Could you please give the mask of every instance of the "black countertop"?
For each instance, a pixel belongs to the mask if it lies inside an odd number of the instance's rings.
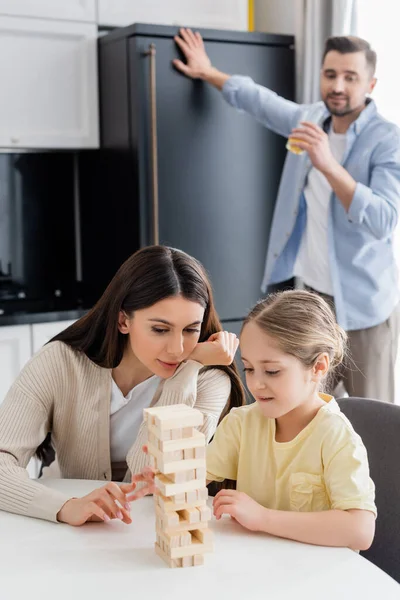
[[[20,325],[63,321],[72,320],[77,320],[89,311],[82,309],[76,309],[76,310],[33,313],[16,313],[8,315],[0,315],[0,326]]]

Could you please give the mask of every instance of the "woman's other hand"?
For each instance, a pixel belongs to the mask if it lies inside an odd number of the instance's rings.
[[[189,358],[198,362],[206,366],[228,366],[232,363],[239,344],[239,340],[235,334],[224,331],[221,331],[210,336],[210,338],[205,342],[198,343]]]

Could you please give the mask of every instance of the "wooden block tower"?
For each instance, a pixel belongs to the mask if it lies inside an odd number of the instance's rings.
[[[156,518],[156,538],[155,551],[171,567],[182,567],[202,565],[204,560],[204,553],[213,551],[212,534],[208,527],[208,522],[211,518],[211,509],[206,505],[208,494],[206,482],[205,436],[195,428],[203,424],[203,416],[201,412],[183,404],[145,409],[144,416],[148,430],[148,450],[152,461],[152,465],[156,470],[155,483],[159,493],[154,495]]]

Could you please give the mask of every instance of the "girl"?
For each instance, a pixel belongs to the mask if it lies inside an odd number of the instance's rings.
[[[232,406],[241,406],[244,401],[243,391],[233,359],[238,343],[236,335],[223,332],[214,307],[211,288],[203,268],[196,260],[181,251],[161,246],[153,246],[138,251],[123,264],[94,308],[39,351],[21,372],[0,408],[0,509],[33,517],[79,525],[89,520],[109,520],[116,517],[127,523],[131,523],[127,495],[136,485],[110,483],[82,498],[70,498],[29,479],[25,466],[50,431],[62,477],[129,482],[133,473],[143,468],[146,458],[141,451],[146,435],[142,417],[143,409],[153,404],[166,405],[183,402],[204,412],[203,432],[208,440],[212,437],[221,415],[225,415]]]
[[[245,321],[240,338],[241,354],[245,369],[248,388],[256,402],[234,410],[221,422],[207,451],[207,480],[221,481],[226,478],[236,480],[237,490],[222,490],[215,496],[213,504],[216,519],[227,513],[246,528],[317,545],[343,546],[358,550],[366,550],[373,541],[376,510],[374,499],[374,486],[369,476],[369,468],[365,447],[333,398],[319,392],[329,372],[341,363],[345,350],[345,333],[336,323],[331,309],[320,296],[304,291],[287,291],[270,296],[256,305]],[[133,480],[148,480],[147,490],[152,491],[149,470]]]

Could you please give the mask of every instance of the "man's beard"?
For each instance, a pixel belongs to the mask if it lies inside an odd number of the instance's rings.
[[[348,97],[343,107],[343,108],[338,109],[340,108],[331,107],[329,104],[329,100],[330,100],[336,97],[331,95],[324,99],[324,103],[329,112],[334,116],[338,116],[340,117],[345,116],[352,113],[355,110],[350,105]]]

